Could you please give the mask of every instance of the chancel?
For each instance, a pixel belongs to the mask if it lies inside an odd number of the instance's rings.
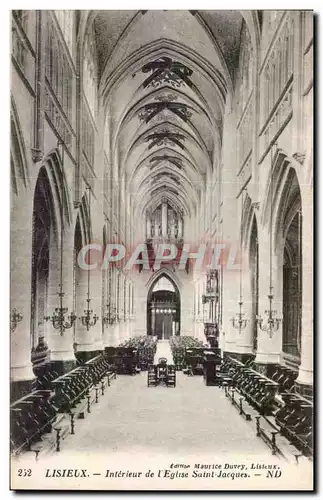
[[[11,456],[34,456],[37,460],[49,453],[86,453],[98,449],[108,456],[137,447],[155,452],[155,445],[166,452],[177,449],[193,456],[256,453],[283,458],[294,463],[311,459],[313,451],[313,143],[313,23],[311,11],[111,10],[13,10],[11,20],[11,270],[10,274],[11,404]],[[114,244],[124,252],[112,251],[106,266],[95,265]],[[119,475],[110,462],[101,474]],[[215,249],[213,259],[204,250]]]

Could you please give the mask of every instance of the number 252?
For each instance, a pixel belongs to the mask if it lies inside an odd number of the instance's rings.
[[[18,476],[23,477],[27,477],[32,475],[32,470],[30,469],[18,469]]]

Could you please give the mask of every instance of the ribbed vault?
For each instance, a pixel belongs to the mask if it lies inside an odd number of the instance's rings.
[[[99,97],[105,117],[104,141],[115,178],[121,179],[133,202],[132,213],[141,221],[147,210],[154,209],[163,198],[177,211],[194,218],[207,185],[216,174],[221,160],[222,128],[225,109],[230,106],[243,20],[242,14],[236,11],[90,11],[87,24],[94,26],[97,48],[100,80]],[[244,20],[250,25],[247,12]]]

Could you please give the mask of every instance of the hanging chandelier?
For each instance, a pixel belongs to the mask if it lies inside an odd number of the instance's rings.
[[[269,309],[265,309],[265,314],[268,318],[264,318],[258,315],[256,319],[257,323],[262,331],[267,332],[270,338],[272,338],[273,334],[277,331],[282,320],[277,317],[277,311],[272,308],[272,303],[274,299],[272,277],[272,237],[273,201],[273,163],[272,148],[271,151],[271,162],[270,169],[271,167],[270,184],[270,260],[269,271],[270,275],[269,284],[269,292],[268,296],[269,304]]]
[[[86,301],[87,303],[87,307],[84,311],[84,316],[83,314],[80,318],[83,326],[86,327],[87,331],[96,324],[99,318],[95,313],[93,316],[93,311],[90,307],[91,298],[90,297],[90,270],[88,265],[87,286],[87,297]],[[90,186],[86,186],[89,191],[89,220],[91,220],[91,190]],[[89,259],[89,263],[90,261],[90,248],[88,251]]]
[[[115,307],[111,307],[111,304],[109,303],[106,304],[107,312],[103,317],[102,320],[104,325],[105,324],[106,326],[113,325],[116,321],[116,309]]]
[[[58,290],[57,294],[59,298],[59,306],[55,308],[52,316],[48,316],[44,317],[45,320],[51,322],[55,330],[59,330],[61,336],[63,336],[65,330],[70,329],[73,325],[76,319],[76,316],[74,312],[71,312],[71,314],[65,318],[68,312],[68,308],[63,306],[63,298],[65,294],[63,291],[63,240],[64,236],[63,223],[63,197],[61,203],[61,217],[60,248],[60,282],[58,286],[59,290]]]
[[[235,329],[239,330],[239,333],[246,328],[249,321],[248,319],[244,317],[246,315],[242,311],[243,304],[242,291],[242,249],[243,243],[242,238],[243,216],[244,199],[243,198],[243,190],[241,196],[241,211],[240,234],[240,261],[241,259],[240,265],[239,288],[239,299],[238,303],[239,307],[239,311],[232,319],[232,324]]]

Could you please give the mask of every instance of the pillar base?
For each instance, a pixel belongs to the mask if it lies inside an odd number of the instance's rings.
[[[33,380],[35,377],[35,375],[33,371],[33,367],[31,362],[26,362],[28,363],[17,366],[11,366],[10,371],[10,381],[12,382],[16,382]]]
[[[10,384],[10,403],[12,403],[33,391],[35,388],[36,382],[36,378],[33,378],[35,379],[12,381]]]
[[[56,350],[50,352],[50,362],[66,362],[75,361],[75,356],[74,351],[56,351]]]
[[[33,368],[35,376],[40,379],[45,375],[51,374],[55,372],[53,376],[58,377],[67,373],[76,368],[77,364],[76,359],[73,354],[73,359],[68,359],[64,360],[60,359],[56,360],[51,360],[34,366]]]
[[[99,355],[103,353],[102,352],[101,350],[96,350],[98,351],[78,351],[76,354],[76,358],[79,364],[83,364],[90,360]]]
[[[77,366],[77,362],[74,356],[74,359],[60,360],[55,360],[50,362],[51,368],[51,370],[55,371],[58,375],[59,376],[63,375],[73,370]]]
[[[309,398],[313,398],[313,371],[302,367],[300,364],[298,378],[296,379],[295,386],[296,392],[305,397]]]
[[[251,344],[243,344],[239,345],[240,344],[236,345],[235,352],[238,353],[243,354],[254,355],[253,348]]]
[[[255,355],[252,353],[245,353],[237,352],[223,351],[223,357],[231,357],[240,361],[243,363],[245,363],[251,359],[254,359]]]
[[[262,365],[276,364],[280,364],[281,360],[281,358],[280,353],[257,352],[255,360],[255,363]]]
[[[295,388],[296,393],[297,393],[304,397],[309,399],[313,399],[313,385],[303,384],[296,381]]]

